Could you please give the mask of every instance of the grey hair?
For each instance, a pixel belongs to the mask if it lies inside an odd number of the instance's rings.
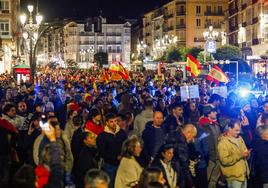
[[[263,125],[256,128],[256,134],[260,137],[262,138],[264,134],[268,133],[268,126]]]
[[[109,185],[110,181],[110,179],[107,173],[101,170],[97,169],[93,169],[89,170],[86,174],[85,179],[84,178],[85,185],[89,185],[90,188],[97,188],[98,184],[105,184]]]

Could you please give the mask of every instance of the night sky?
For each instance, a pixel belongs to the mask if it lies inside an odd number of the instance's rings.
[[[39,10],[45,17],[45,21],[50,21],[55,18],[66,18],[83,19],[90,16],[94,16],[99,14],[99,10],[102,10],[102,15],[105,17],[115,19],[121,16],[127,18],[137,18],[143,14],[143,13],[148,11],[155,7],[157,7],[165,2],[170,0],[39,0]],[[23,11],[27,4],[31,2],[35,5],[37,0],[21,0],[21,7]]]

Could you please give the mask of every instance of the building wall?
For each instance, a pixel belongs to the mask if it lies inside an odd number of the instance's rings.
[[[229,27],[229,43],[237,46],[241,48],[251,48],[253,52],[253,55],[264,55],[266,50],[268,47],[268,7],[267,3],[262,3],[265,1],[257,0],[229,0],[229,15],[228,19]]]
[[[16,62],[13,62],[11,56],[13,55],[17,55],[17,46],[16,42],[18,38],[18,13],[20,2],[19,0],[0,0],[0,30],[1,44],[1,48],[4,52],[4,55],[1,60],[4,62],[5,66],[5,71],[11,72],[12,63],[13,64]]]
[[[88,63],[93,63],[93,58],[95,53],[100,52],[108,52],[108,62],[117,61],[121,61],[122,63],[129,64],[130,62],[131,40],[131,26],[128,22],[121,24],[114,24],[106,23],[106,19],[102,19],[102,33],[96,33],[92,30],[91,32],[85,32],[85,22],[70,22],[63,27],[63,28],[49,33],[43,37],[40,45],[45,53],[44,57],[48,57],[48,61],[52,61],[60,56],[64,61],[71,60],[78,62],[79,64]],[[92,23],[92,29],[95,27]]]
[[[163,36],[167,35],[171,37],[173,36],[177,36],[177,45],[180,46],[191,47],[198,46],[203,47],[205,42],[203,36],[203,32],[207,30],[211,24],[217,32],[227,32],[225,23],[226,19],[226,15],[228,8],[228,0],[173,0],[168,3],[164,5],[145,14],[144,13],[143,24],[144,27],[143,32],[145,42],[148,46],[147,53],[151,54],[153,49],[156,37],[153,36]],[[157,23],[161,23],[160,28],[156,27]],[[221,43],[217,44],[221,46]]]

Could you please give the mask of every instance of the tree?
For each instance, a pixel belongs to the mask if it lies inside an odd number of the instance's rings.
[[[190,49],[189,49],[188,53],[192,55],[193,57],[197,58],[200,52],[204,50],[203,49],[199,47],[194,47]]]
[[[214,53],[214,58],[217,60],[228,60],[238,58],[242,57],[241,56],[241,51],[238,47],[230,45],[227,45],[223,46],[217,49],[215,55]]]
[[[198,54],[197,59],[200,63],[204,63],[204,57],[205,51],[202,51]],[[214,60],[213,56],[207,53],[206,54],[206,61],[208,62],[209,61],[213,61]]]
[[[96,61],[99,66],[99,67],[103,67],[103,65],[108,65],[108,53],[104,52],[99,52],[95,54],[94,57],[94,61]]]
[[[167,50],[166,56],[166,60],[169,62],[179,61],[183,59],[182,58],[180,50],[176,47],[173,46],[171,47]]]
[[[185,62],[187,61],[187,54],[189,54],[189,48],[184,47],[180,47],[179,52],[180,50],[181,56],[181,60]]]

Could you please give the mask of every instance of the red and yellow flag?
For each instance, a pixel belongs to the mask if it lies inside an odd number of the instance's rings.
[[[202,68],[199,61],[196,60],[192,55],[188,54],[187,56],[186,71],[190,72],[192,77],[195,77],[199,75],[200,73],[200,69],[202,69]]]
[[[229,81],[228,77],[225,74],[221,69],[221,68],[216,65],[214,65],[212,69],[210,71],[206,77],[206,78],[212,82],[213,82],[220,83],[218,82],[228,83]]]
[[[114,62],[116,61],[112,62],[109,68],[109,71],[113,73],[118,73],[124,80],[128,80],[129,79],[129,75],[127,69],[126,70],[120,62]]]

